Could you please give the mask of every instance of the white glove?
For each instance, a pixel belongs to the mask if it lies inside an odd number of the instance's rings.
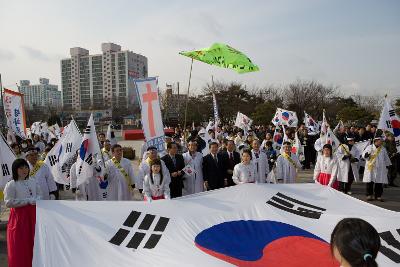
[[[49,197],[50,200],[56,200],[56,198],[54,194],[50,194]]]

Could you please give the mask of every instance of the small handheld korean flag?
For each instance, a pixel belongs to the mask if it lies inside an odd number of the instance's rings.
[[[246,133],[249,130],[251,125],[253,121],[247,116],[244,114],[240,112],[238,112],[237,115],[235,122],[235,126],[236,126],[241,129],[243,129]]]
[[[1,191],[5,188],[6,183],[12,179],[12,164],[16,158],[16,157],[13,152],[7,144],[6,141],[1,133],[0,134],[0,163],[1,167],[0,174],[0,191]]]
[[[77,177],[77,184],[78,186],[84,182],[88,179],[93,176],[93,170],[96,164],[95,160],[96,160],[98,154],[100,154],[100,149],[98,140],[93,119],[93,114],[91,114],[86,128],[84,134],[80,148],[78,153],[76,173]]]
[[[190,164],[186,165],[182,170],[186,174],[190,176],[193,176],[196,172]]]
[[[45,161],[46,165],[50,168],[56,182],[62,184],[69,184],[68,174],[63,171],[62,166],[71,158],[75,155],[76,151],[80,148],[82,141],[82,136],[73,119],[66,128],[62,136],[60,139],[50,151],[47,155]]]

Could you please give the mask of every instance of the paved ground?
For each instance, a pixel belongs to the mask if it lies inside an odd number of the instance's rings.
[[[384,194],[383,196],[385,200],[384,202],[373,201],[368,203],[388,209],[395,211],[400,211],[400,187],[389,187],[384,189]],[[7,264],[7,256],[6,233],[6,224],[4,223],[8,218],[8,211],[6,211],[1,214],[0,219],[4,222],[0,224],[0,266],[3,267],[9,266]],[[366,200],[365,193],[365,184],[358,183],[353,185],[352,192],[352,196],[364,201]],[[312,171],[308,170],[299,172],[299,183],[308,183],[312,182]],[[138,151],[140,151],[141,144],[144,143],[141,141],[120,141],[119,143],[124,146],[129,146],[133,147],[136,151],[136,155],[138,155]],[[68,192],[64,192],[62,195],[64,199],[71,199],[72,195]],[[136,170],[137,168],[138,162],[136,159],[133,163]],[[396,181],[397,184],[400,185],[400,177],[398,177]],[[139,194],[135,196],[139,199]]]

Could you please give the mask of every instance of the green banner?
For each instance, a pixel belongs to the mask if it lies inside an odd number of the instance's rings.
[[[258,66],[253,64],[249,58],[243,53],[228,45],[220,43],[214,43],[211,47],[198,50],[180,52],[180,54],[206,63],[212,65],[216,65],[221,67],[228,68],[232,69],[239,73],[244,73],[251,72],[259,70]]]

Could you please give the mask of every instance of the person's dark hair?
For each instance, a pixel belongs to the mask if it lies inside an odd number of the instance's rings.
[[[104,136],[105,138],[105,134],[103,133],[99,133],[98,136],[101,137],[99,136]]]
[[[272,147],[273,143],[271,141],[267,141],[266,143],[265,141],[265,146],[267,146]]]
[[[176,145],[178,147],[177,143],[175,142],[169,142],[171,143],[167,143],[167,148],[168,150],[172,148],[173,145]]]
[[[291,142],[287,141],[283,142],[283,145],[287,145],[291,146],[292,145]]]
[[[217,145],[218,147],[218,143],[216,142],[211,142],[209,143],[209,147],[210,149],[212,145]]]
[[[329,144],[325,144],[323,147],[323,149],[328,148],[330,151],[330,156],[332,157],[333,154],[333,150],[331,145]]]
[[[118,144],[114,144],[111,148],[111,152],[115,152],[113,151],[118,148],[122,148],[122,146]]]
[[[162,184],[163,178],[162,167],[161,160],[159,159],[155,159],[151,161],[150,162],[150,179],[153,184],[154,184],[152,168],[153,165],[157,165],[160,166],[160,184]]]
[[[246,153],[247,154],[250,156],[250,161],[252,158],[252,153],[250,149],[243,149],[242,153],[240,154],[242,155]]]
[[[24,159],[17,159],[13,162],[12,167],[12,177],[14,181],[17,181],[18,179],[18,169],[25,166],[29,169],[29,165],[27,161]],[[29,172],[26,178],[25,176],[25,179],[29,178]]]
[[[331,234],[330,249],[331,247],[332,256],[335,247],[342,257],[353,267],[377,267],[376,258],[381,245],[380,241],[380,237],[377,231],[370,223],[358,218],[345,218],[338,223]]]
[[[17,143],[12,143],[10,146],[13,150],[15,147],[19,147],[19,144]]]
[[[44,152],[46,153],[50,152],[53,147],[52,145],[47,145],[45,148]]]

